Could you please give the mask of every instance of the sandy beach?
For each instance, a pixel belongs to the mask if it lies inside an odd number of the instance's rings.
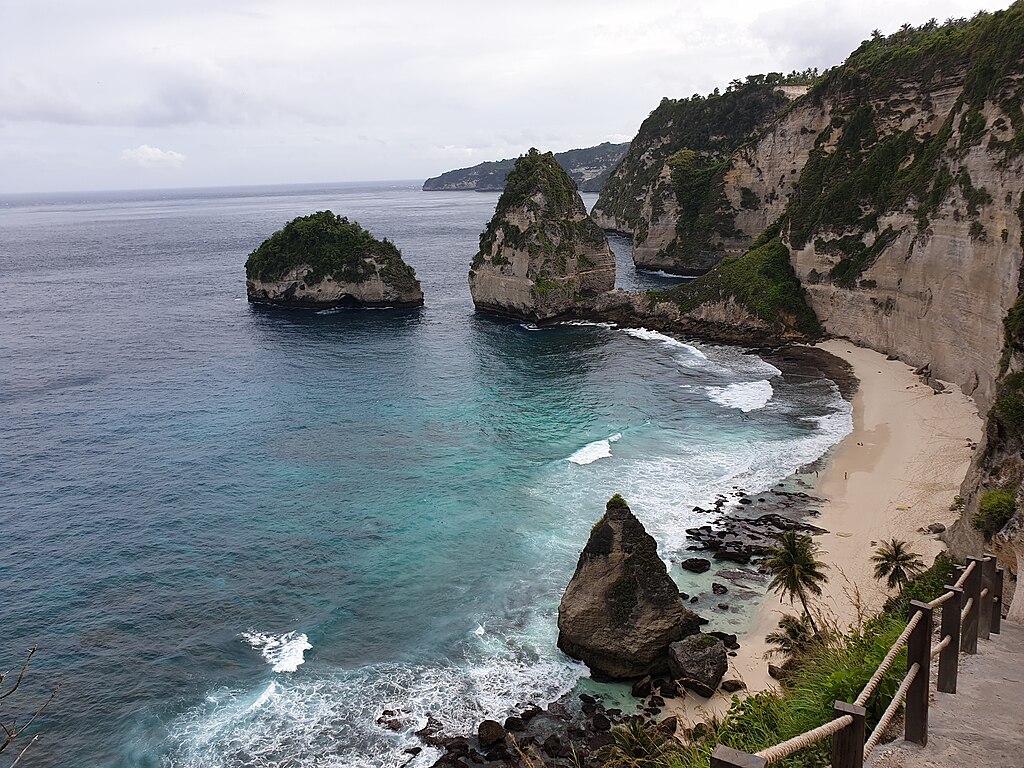
[[[823,596],[813,603],[817,612],[844,628],[881,607],[887,595],[883,585],[874,579],[870,556],[882,541],[894,537],[908,541],[929,565],[944,546],[936,537],[919,531],[936,522],[951,525],[957,514],[949,509],[971,462],[971,444],[982,437],[982,421],[972,400],[948,383],[946,393],[936,394],[905,364],[842,340],[831,340],[818,346],[851,364],[860,383],[853,400],[853,431],[833,450],[812,493],[826,500],[819,519],[812,521],[829,532],[815,537],[822,559],[830,566]],[[774,630],[782,613],[800,611],[769,593],[761,605],[736,657],[732,658],[728,676],[741,678],[752,692],[775,684],[767,674],[765,635]],[[711,714],[723,714],[732,699],[721,693],[708,700],[693,696],[673,701],[672,713],[691,723]]]

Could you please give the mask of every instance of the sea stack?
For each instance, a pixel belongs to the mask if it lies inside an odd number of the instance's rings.
[[[575,183],[552,155],[532,149],[519,159],[509,175],[493,216],[480,238],[480,248],[473,260],[469,276],[470,289],[476,309],[522,319],[542,321],[569,315],[582,301],[614,289],[615,261],[604,233],[588,215]]]
[[[656,543],[633,514],[624,499],[617,494],[608,501],[605,515],[594,527],[560,603],[558,619],[558,646],[568,655],[584,661],[597,676],[620,679],[667,673],[670,667],[669,645],[697,632],[702,619],[687,609],[657,550]]]
[[[413,268],[405,263],[398,248],[385,238],[379,241],[357,223],[336,215],[328,210],[293,219],[254,250],[246,262],[247,294],[250,302],[290,307],[328,308],[344,306],[409,308],[423,306],[423,294]]]

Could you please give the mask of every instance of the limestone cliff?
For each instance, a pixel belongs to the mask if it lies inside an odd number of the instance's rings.
[[[633,258],[637,266],[690,275],[701,274],[711,267],[725,254],[744,252],[770,220],[745,231],[738,229],[735,213],[757,208],[761,200],[726,182],[735,149],[754,137],[785,109],[791,94],[806,91],[806,86],[782,86],[788,80],[777,74],[750,76],[743,83],[735,81],[725,92],[679,100],[664,99],[643,123],[628,152],[604,188],[592,215],[603,228],[629,234],[633,239]]]
[[[250,302],[292,307],[328,308],[342,306],[393,307],[417,307],[423,305],[423,294],[413,268],[405,263],[398,248],[386,239],[378,240],[357,224],[326,210],[292,220],[253,251],[246,262],[247,294]]]
[[[476,309],[539,322],[569,315],[578,304],[614,288],[615,261],[603,231],[589,218],[573,182],[551,153],[542,154],[532,148],[529,153],[520,158],[507,178],[505,189],[498,201],[494,215],[480,238],[480,250],[474,258],[469,275],[470,290]]]
[[[688,610],[657,552],[656,544],[619,494],[609,499],[604,517],[594,527],[560,603],[558,621],[559,632],[558,645],[566,653],[587,663],[593,672],[610,678],[626,678],[667,672],[670,664],[669,649],[670,644],[696,632],[701,622],[699,617]]]
[[[955,554],[977,553],[984,543],[1011,552],[1023,547],[1019,489],[1024,469],[1024,350],[1013,331],[1021,278],[1024,200],[1024,4],[1016,2],[1005,11],[921,26],[866,40],[843,64],[818,77],[809,91],[751,133],[712,174],[701,151],[661,150],[671,138],[646,142],[638,135],[627,158],[649,156],[647,181],[617,191],[621,199],[636,198],[633,219],[618,214],[628,207],[604,205],[616,189],[614,177],[602,196],[597,218],[604,226],[634,233],[640,245],[661,227],[659,266],[702,266],[694,259],[670,262],[669,239],[690,231],[699,257],[722,261],[705,276],[646,305],[651,314],[664,319],[675,304],[683,321],[701,311],[712,311],[739,335],[764,332],[752,319],[770,317],[755,310],[776,305],[775,317],[792,329],[795,304],[758,301],[762,288],[751,288],[749,262],[765,262],[763,248],[784,248],[802,298],[825,331],[921,366],[928,364],[933,377],[959,384],[990,417],[986,437],[963,488],[964,519],[948,533]],[[678,194],[659,209],[647,190],[671,183]],[[684,201],[702,201],[696,217],[682,206]],[[745,240],[758,237],[757,247],[740,255]],[[787,281],[771,280],[778,300]],[[781,259],[772,259],[772,274],[782,276]],[[732,302],[732,316],[723,313],[723,296]]]

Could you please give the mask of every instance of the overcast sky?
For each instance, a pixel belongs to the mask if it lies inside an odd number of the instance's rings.
[[[557,151],[630,138],[660,99],[708,92],[746,74],[838,65],[875,27],[890,33],[900,26],[1006,7],[1009,0],[862,0],[671,2],[667,0],[526,0],[498,4],[480,0],[169,0],[0,0],[0,192],[18,192],[422,178],[486,160],[515,156],[531,146]]]

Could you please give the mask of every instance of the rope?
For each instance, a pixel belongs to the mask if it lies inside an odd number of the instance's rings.
[[[941,653],[952,642],[952,638],[950,635],[946,635],[931,651],[931,657],[933,658]]]
[[[974,605],[974,597],[968,599],[961,612],[961,623],[963,623],[966,619],[972,609]]]
[[[962,588],[976,565],[976,561],[971,561],[965,568],[953,586]]]
[[[887,709],[886,709],[865,745],[863,755],[865,761],[877,745],[885,731],[888,727],[899,706],[904,702],[909,689],[920,669],[920,665],[915,662],[909,670]]]
[[[935,599],[928,603],[929,607],[934,609],[940,606],[952,598],[956,593],[949,591],[943,594]]]
[[[854,720],[852,715],[844,715],[810,731],[798,735],[786,741],[757,752],[755,756],[764,759],[770,765],[791,755],[798,751],[834,734],[851,725]]]
[[[918,611],[910,621],[904,631],[897,639],[883,660],[854,703],[859,706],[864,706],[883,677],[892,665],[900,651],[907,641],[909,637],[921,620],[923,613]]]

